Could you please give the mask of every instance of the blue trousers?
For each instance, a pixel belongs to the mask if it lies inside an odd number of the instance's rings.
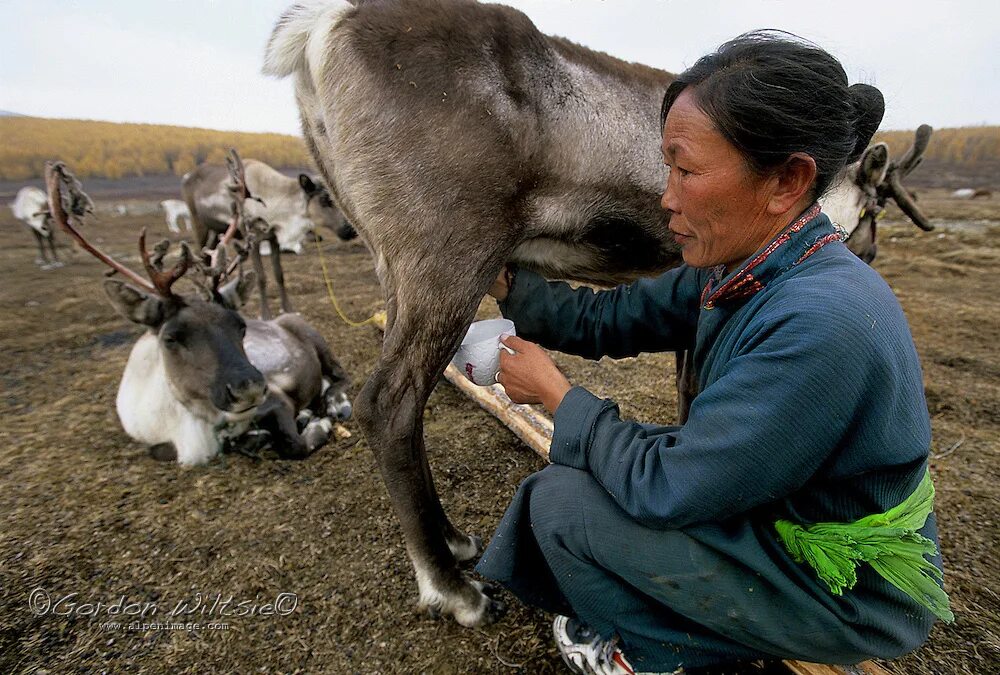
[[[619,636],[621,649],[638,671],[664,671],[762,658],[792,658],[825,663],[855,663],[875,656],[889,658],[908,652],[925,639],[933,619],[924,615],[902,619],[899,593],[869,569],[859,568],[859,584],[847,595],[835,598],[811,576],[811,571],[793,563],[770,532],[746,518],[673,530],[652,530],[632,520],[588,472],[552,464],[524,480],[477,567],[477,572],[505,586],[524,602],[554,613],[576,616],[606,638]]]

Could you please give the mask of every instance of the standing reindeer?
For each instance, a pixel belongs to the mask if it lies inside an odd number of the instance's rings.
[[[46,193],[35,187],[27,186],[20,189],[10,207],[15,217],[25,223],[35,238],[38,249],[38,255],[34,263],[46,269],[62,266],[57,253],[49,214]],[[46,249],[46,244],[51,254],[51,262]]]
[[[246,205],[248,216],[240,233],[244,237],[254,230],[256,243],[250,254],[256,276],[261,303],[259,316],[266,320],[272,317],[266,294],[266,278],[260,257],[262,250],[270,254],[273,277],[277,286],[282,312],[293,312],[291,303],[285,289],[281,256],[282,250],[301,254],[303,242],[318,224],[334,231],[341,240],[353,239],[357,234],[331,200],[327,189],[303,173],[291,179],[262,162],[248,158],[242,168],[247,188],[256,197]],[[192,219],[198,248],[213,244],[227,229],[231,219],[232,200],[228,186],[230,172],[223,165],[201,164],[182,178],[182,194]]]
[[[890,159],[888,146],[884,143],[876,143],[869,147],[858,162],[846,168],[840,179],[821,199],[822,208],[833,221],[841,225],[849,235],[846,243],[849,249],[868,264],[877,256],[876,225],[888,200],[893,199],[908,218],[926,232],[935,229],[918,208],[913,198],[900,182],[919,165],[930,140],[932,128],[924,123],[916,130],[914,143],[898,162]]]
[[[321,336],[298,315],[286,315],[272,322],[245,321],[237,311],[253,281],[249,275],[224,283],[236,265],[227,265],[223,248],[212,252],[204,284],[205,298],[174,293],[172,287],[196,261],[185,243],[175,264],[166,270],[163,263],[170,242],[157,244],[152,257],[146,247],[144,229],[139,238],[139,249],[148,280],[92,246],[69,220],[80,211],[66,206],[85,197],[79,184],[61,162],[45,166],[50,208],[55,222],[89,252],[128,280],[109,279],[103,284],[110,301],[123,316],[147,329],[130,353],[117,396],[117,412],[127,434],[150,447],[152,456],[189,465],[204,463],[219,453],[227,439],[236,443],[254,426],[266,433],[272,446],[284,458],[305,458],[329,440],[333,427],[332,419],[351,415],[345,391],[350,382]],[[296,425],[296,413],[307,406],[330,414],[311,419],[300,434]]]
[[[474,627],[496,618],[500,606],[460,572],[457,562],[478,556],[481,541],[454,528],[440,505],[425,453],[422,422],[425,403],[471,321],[484,294],[507,261],[552,277],[612,285],[679,265],[680,257],[659,204],[665,173],[659,152],[659,109],[671,73],[623,61],[539,32],[525,15],[508,7],[465,0],[388,0],[355,4],[335,0],[302,2],[290,8],[277,23],[267,47],[264,70],[268,74],[293,77],[305,140],[337,203],[372,252],[388,308],[382,353],[359,396],[357,416],[377,460],[406,540],[423,607]]]
[[[262,162],[248,158],[244,164],[248,189],[261,198],[250,207],[253,215],[261,217],[273,225],[277,244],[282,250],[299,254],[308,234],[320,226],[328,228],[345,241],[357,235],[331,200],[326,188],[303,173],[294,178],[288,177]],[[229,219],[229,202],[226,186],[228,176],[226,167],[221,165],[201,164],[182,178],[182,194],[193,220],[198,246],[210,244],[227,229]]]
[[[192,231],[191,213],[186,203],[180,200],[174,199],[168,199],[160,202],[160,206],[163,210],[165,215],[166,223],[172,233],[179,234],[181,230],[180,225],[183,223],[188,231]]]

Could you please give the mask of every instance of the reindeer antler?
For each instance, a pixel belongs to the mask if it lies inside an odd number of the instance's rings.
[[[157,292],[164,297],[170,297],[172,293],[171,288],[173,284],[185,274],[190,265],[192,257],[188,246],[185,241],[180,244],[180,256],[168,273],[163,270],[163,259],[169,247],[169,240],[163,240],[154,247],[154,256],[151,261],[149,253],[145,245],[146,229],[142,228],[139,239],[139,249],[144,267]]]
[[[933,129],[930,125],[921,124],[916,131],[914,143],[899,161],[896,165],[901,178],[905,178],[910,173],[919,165],[928,146]]]
[[[81,183],[68,169],[63,162],[46,162],[46,180],[50,213],[53,220],[83,248],[96,258],[110,267],[113,272],[119,273],[141,288],[168,297],[172,296],[171,286],[186,272],[191,260],[190,249],[182,242],[180,259],[167,274],[162,271],[162,261],[168,250],[169,242],[162,242],[156,246],[152,261],[145,245],[145,228],[139,236],[139,252],[150,279],[146,279],[91,244],[70,221],[72,216],[79,217],[93,211],[93,201],[83,192]]]
[[[116,261],[87,241],[71,222],[63,203],[67,203],[72,211],[74,205],[85,205],[89,203],[92,210],[92,201],[82,190],[80,183],[67,168],[63,162],[46,162],[45,172],[50,214],[59,227],[68,234],[86,251],[137,285],[149,291],[157,290],[151,283],[140,275]],[[62,193],[62,186],[66,186],[68,194]]]
[[[226,186],[233,198],[232,207],[232,221],[214,248],[206,252],[206,259],[196,262],[210,286],[198,285],[210,293],[226,280],[249,255],[250,246],[241,247],[236,245],[237,254],[227,266],[226,246],[233,240],[237,231],[241,229],[245,240],[249,244],[253,236],[251,229],[245,222],[244,203],[246,199],[252,199],[264,204],[263,200],[252,195],[247,185],[244,164],[235,148],[230,148],[227,160],[231,183]]]
[[[902,179],[914,170],[920,163],[929,143],[930,136],[933,130],[931,126],[924,124],[917,128],[913,144],[899,161],[891,162],[886,174],[885,180],[878,190],[881,196],[892,197],[905,215],[911,219],[916,225],[925,231],[932,231],[934,227],[929,220],[919,209],[907,190],[902,186]]]

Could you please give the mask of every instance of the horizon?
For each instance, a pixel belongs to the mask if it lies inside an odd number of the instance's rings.
[[[263,135],[275,135],[302,139],[301,133],[290,133],[274,131],[248,131],[236,129],[228,129],[168,123],[124,121],[76,117],[54,117],[24,114],[12,111],[0,110],[0,119],[12,117],[59,121],[91,122],[112,124],[154,126],[210,131],[222,133],[256,134]],[[1000,123],[980,123],[957,126],[950,126],[934,127],[935,132],[951,129],[988,129],[1000,127]],[[915,131],[917,127],[907,128],[886,128],[880,126],[876,133],[883,133]]]

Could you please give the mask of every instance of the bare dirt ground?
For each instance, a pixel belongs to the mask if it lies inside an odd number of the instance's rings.
[[[228,455],[202,468],[186,469],[153,460],[120,430],[113,407],[117,384],[137,329],[114,313],[101,291],[102,267],[80,252],[62,269],[43,271],[34,266],[34,241],[5,208],[0,211],[0,379],[0,671],[440,673],[565,672],[550,640],[548,616],[513,602],[501,623],[474,631],[415,612],[416,587],[398,527],[370,452],[357,430],[300,463]],[[936,627],[926,647],[885,667],[895,673],[1000,673],[1000,480],[1000,291],[1000,200],[957,202],[944,189],[921,192],[920,203],[934,220],[948,219],[951,228],[923,234],[912,227],[882,226],[877,268],[892,285],[906,311],[922,361],[934,433],[932,453],[946,581],[958,621]],[[443,381],[430,399],[425,426],[430,460],[446,509],[459,526],[488,538],[519,482],[544,463],[493,419]],[[643,421],[668,422],[674,415],[672,355],[594,363],[559,356],[570,378],[620,402],[625,413]],[[314,248],[286,262],[286,273],[297,308],[327,336],[358,390],[376,357],[380,336],[373,327],[351,328],[336,317],[328,302]],[[329,235],[322,246],[341,303],[352,318],[366,318],[381,302],[372,262],[361,244],[336,242]],[[106,249],[138,266],[135,242],[140,225],[165,234],[162,218],[139,202],[128,202],[139,215],[119,216],[106,207],[87,231]],[[127,629],[129,623],[226,623],[227,629]],[[497,312],[484,302],[482,316]]]

